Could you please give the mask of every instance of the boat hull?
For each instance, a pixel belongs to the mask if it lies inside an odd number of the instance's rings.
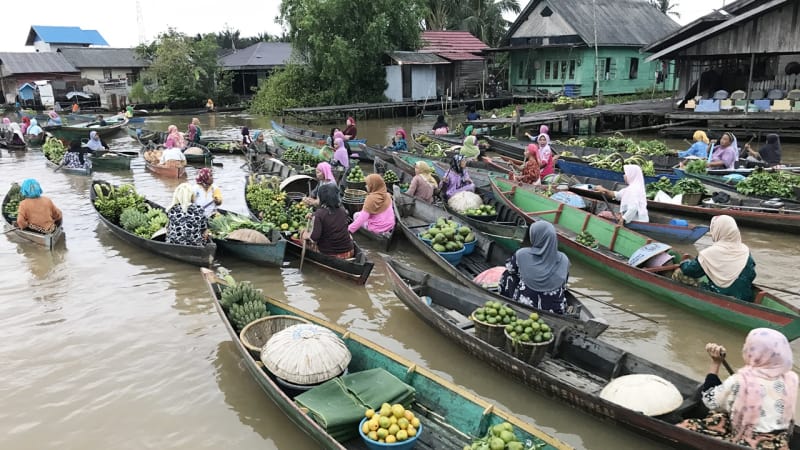
[[[14,225],[15,220],[4,213],[6,205],[9,199],[7,194],[2,203],[2,216],[6,227],[6,231],[11,228],[14,228],[13,234],[22,239],[36,244],[49,250],[53,250],[55,246],[64,240],[64,232],[62,226],[57,226],[55,230],[51,233],[39,233],[31,231],[18,229]]]
[[[619,182],[624,182],[624,173],[593,167],[586,163],[580,163],[558,159],[556,163],[562,173],[575,176],[582,176]],[[646,184],[657,182],[661,177],[665,177],[673,183],[683,177],[672,172],[670,173],[657,174],[656,176],[645,176],[644,180]]]
[[[90,158],[92,162],[92,166],[93,170],[129,170],[134,157],[122,154],[106,153],[102,155],[91,155]]]
[[[224,254],[228,254],[247,261],[261,265],[274,266],[281,266],[283,262],[286,249],[286,241],[282,239],[269,244],[256,244],[230,240],[226,239],[214,239],[220,252]]]
[[[278,133],[283,136],[292,140],[310,143],[317,145],[325,145],[329,136],[328,135],[311,130],[303,129],[287,125],[281,125],[274,121],[271,121],[271,127]],[[352,139],[348,141],[354,151],[356,150],[353,146],[357,147],[360,144],[366,144],[366,139]]]
[[[49,160],[45,159],[47,167],[52,169],[55,171],[64,173],[72,175],[89,176],[91,175],[93,169],[85,168],[74,168],[62,166],[53,162]]]
[[[362,250],[354,243],[356,247],[356,255],[353,261],[326,255],[318,252],[312,251],[307,248],[305,254],[305,262],[315,264],[337,275],[352,281],[360,285],[365,284],[374,266],[372,262],[368,261]],[[287,240],[287,253],[292,256],[298,258],[302,257],[302,244],[292,240]]]
[[[180,178],[186,176],[186,167],[165,167],[153,164],[146,162],[145,164],[147,169],[152,172],[160,176],[171,178]]]
[[[57,138],[68,141],[84,139],[88,139],[90,132],[95,130],[102,139],[110,138],[123,129],[127,123],[126,120],[112,125],[102,126],[50,126],[44,127],[45,131],[49,132]]]

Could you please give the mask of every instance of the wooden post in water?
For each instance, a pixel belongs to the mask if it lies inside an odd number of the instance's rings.
[[[748,82],[747,87],[745,109],[745,115],[748,115],[750,97],[752,88],[753,71],[755,54],[751,53]]]

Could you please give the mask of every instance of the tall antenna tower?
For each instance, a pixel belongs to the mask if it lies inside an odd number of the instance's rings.
[[[145,44],[146,40],[146,37],[144,24],[142,11],[141,4],[139,0],[137,0],[136,3],[137,25],[138,27],[138,38],[139,44]]]

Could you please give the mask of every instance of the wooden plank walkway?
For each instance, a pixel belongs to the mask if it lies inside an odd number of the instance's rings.
[[[579,120],[606,115],[649,115],[662,117],[672,110],[671,99],[653,101],[649,100],[617,104],[602,105],[590,108],[559,111],[552,110],[534,113],[527,113],[518,119],[521,126],[541,123],[554,122],[571,119]],[[516,125],[516,118],[508,118],[486,119],[482,118],[468,123],[485,126]]]

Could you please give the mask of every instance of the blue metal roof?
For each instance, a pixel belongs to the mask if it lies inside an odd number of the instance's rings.
[[[70,44],[99,45],[109,45],[97,30],[84,30],[78,27],[43,26],[39,25],[33,25],[30,30],[26,41],[26,45],[32,45],[36,40],[41,40],[47,43]]]

